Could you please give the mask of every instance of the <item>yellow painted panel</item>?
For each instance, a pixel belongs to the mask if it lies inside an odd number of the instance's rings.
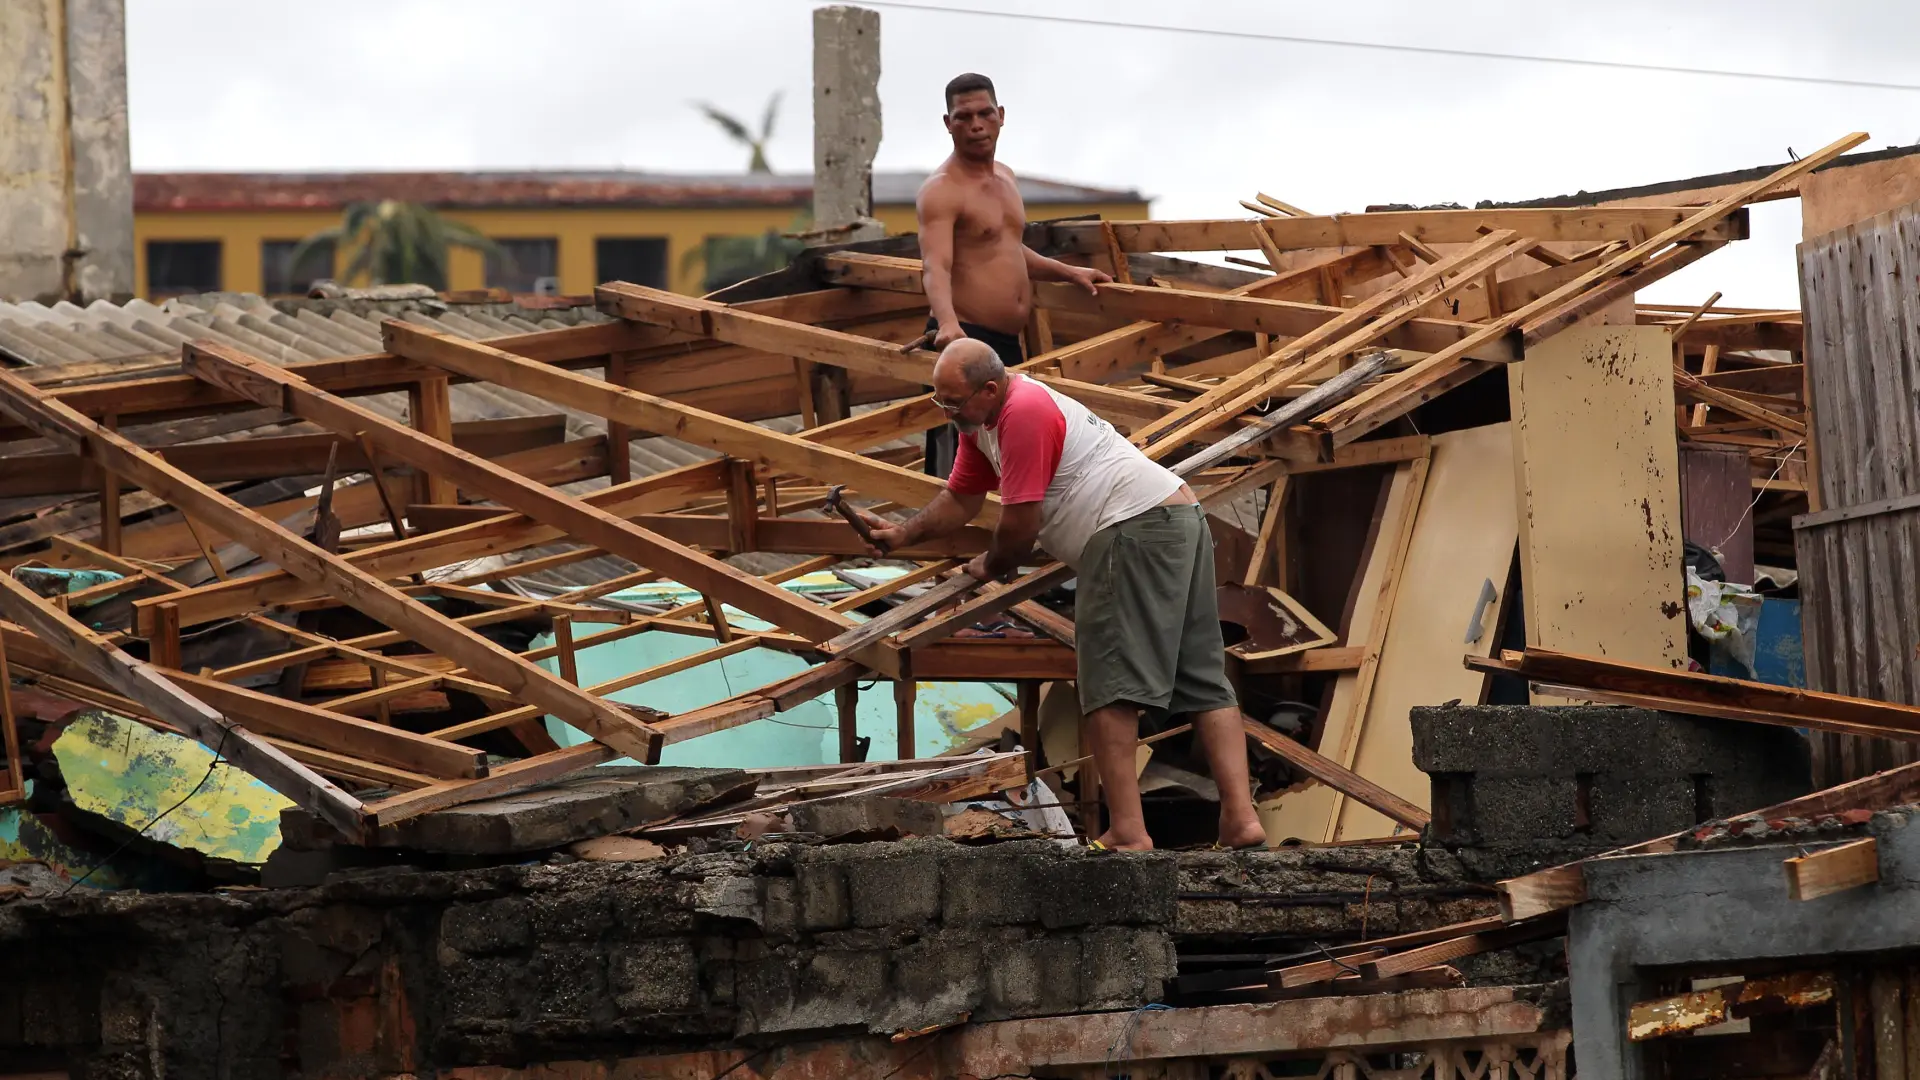
[[[1509,365],[1527,640],[1529,645],[1661,667],[1684,668],[1686,631],[1670,330],[1655,326],[1577,326],[1528,351],[1525,362]]]
[[[1433,438],[1431,464],[1404,562],[1354,762],[1354,771],[1423,808],[1430,807],[1429,776],[1413,765],[1410,708],[1455,700],[1476,704],[1484,677],[1463,667],[1463,654],[1486,656],[1495,644],[1495,622],[1515,546],[1517,526],[1510,425],[1502,423],[1443,434]],[[1396,823],[1364,805],[1346,798],[1340,807],[1334,840],[1354,840],[1395,835]],[[1485,585],[1491,582],[1495,599],[1480,610],[1479,640],[1468,644],[1465,638]]]
[[[1420,480],[1409,463],[1395,468],[1372,554],[1361,576],[1353,612],[1347,631],[1347,642],[1365,645],[1375,635],[1381,596],[1394,577],[1390,563]],[[1292,839],[1318,843],[1327,840],[1333,827],[1337,792],[1326,786],[1314,783],[1257,806],[1271,847]],[[1319,753],[1346,765],[1349,752],[1357,752],[1357,741],[1363,726],[1355,713],[1361,697],[1362,673],[1352,672],[1338,675],[1319,742]]]

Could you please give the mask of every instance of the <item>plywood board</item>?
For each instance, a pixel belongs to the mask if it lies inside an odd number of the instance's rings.
[[[1679,667],[1685,664],[1683,553],[1669,330],[1655,326],[1576,326],[1529,350],[1524,362],[1508,366],[1527,643],[1532,646],[1651,665]]]
[[[1376,625],[1391,616],[1378,602],[1394,581],[1393,565],[1400,535],[1404,531],[1426,462],[1398,466],[1392,475],[1371,553],[1357,587],[1356,599],[1346,635],[1347,643],[1368,644],[1385,626]],[[1265,802],[1258,807],[1271,846],[1292,839],[1318,843],[1326,839],[1333,826],[1338,792],[1316,783]],[[1346,765],[1345,752],[1359,735],[1358,713],[1377,666],[1364,661],[1359,671],[1338,675],[1318,747],[1322,754]]]
[[[1517,521],[1510,424],[1497,424],[1435,436],[1426,484],[1410,539],[1352,769],[1424,809],[1429,808],[1429,777],[1412,763],[1410,708],[1458,699],[1469,704],[1477,703],[1484,675],[1463,668],[1463,654],[1486,656],[1496,643],[1495,621],[1516,541]],[[1342,799],[1332,840],[1352,840],[1393,835],[1397,825],[1380,813],[1350,799]],[[1477,641],[1466,641],[1477,610]],[[1483,606],[1482,595],[1490,583],[1495,598]]]

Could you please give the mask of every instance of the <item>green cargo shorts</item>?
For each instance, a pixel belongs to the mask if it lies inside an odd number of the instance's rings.
[[[1236,696],[1225,674],[1223,640],[1216,601],[1212,538],[1201,506],[1159,506],[1095,532],[1080,557],[1075,618],[1077,639],[1078,693],[1083,714],[1117,702],[1130,702],[1146,708],[1155,718],[1237,705]]]

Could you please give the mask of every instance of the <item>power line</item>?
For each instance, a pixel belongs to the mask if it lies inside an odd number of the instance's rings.
[[[1197,27],[1139,23],[1116,20],[978,9],[943,5],[900,2],[896,0],[856,0],[865,7],[991,17],[1060,24],[1154,31],[1195,36],[1265,41],[1336,48],[1434,56],[1550,64],[1567,66],[1732,78],[1787,83],[1920,92],[1920,84],[1832,78],[1725,69],[1716,69],[1427,46],[1420,46]]]

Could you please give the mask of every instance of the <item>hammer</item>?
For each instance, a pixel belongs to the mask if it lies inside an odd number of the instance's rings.
[[[824,508],[838,512],[855,530],[865,542],[885,554],[890,549],[886,543],[875,538],[870,527],[854,508],[842,499],[841,493],[845,485],[832,485],[825,498]]]

